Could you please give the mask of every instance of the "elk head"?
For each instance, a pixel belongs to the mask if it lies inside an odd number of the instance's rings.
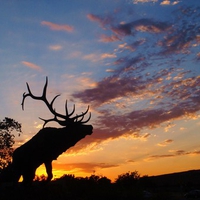
[[[81,113],[81,114],[74,116],[73,115],[75,111],[75,104],[71,113],[68,112],[67,104],[67,100],[66,99],[65,108],[65,115],[59,113],[53,108],[53,104],[57,97],[61,96],[60,95],[56,95],[52,100],[51,102],[48,101],[46,97],[46,94],[48,82],[48,77],[46,77],[46,82],[43,89],[43,92],[41,96],[37,96],[33,95],[31,91],[28,83],[26,83],[27,85],[28,93],[23,93],[23,97],[21,105],[22,105],[22,109],[24,110],[24,104],[26,97],[30,96],[32,98],[36,100],[40,100],[44,102],[49,110],[54,116],[53,118],[49,119],[44,119],[39,117],[40,119],[44,121],[43,128],[44,128],[46,124],[52,121],[56,122],[60,125],[67,128],[71,129],[73,127],[81,127],[82,131],[85,132],[86,130],[90,130],[90,133],[87,134],[92,134],[92,129],[93,129],[91,125],[84,125],[90,120],[91,116],[91,113],[89,113],[89,116],[87,120],[84,120],[85,115],[87,114],[89,110],[89,105],[86,110],[86,111]]]

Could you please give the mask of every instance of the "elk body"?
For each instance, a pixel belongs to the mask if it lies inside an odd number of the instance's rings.
[[[57,159],[57,157],[68,149],[73,146],[87,135],[91,135],[93,129],[92,125],[85,125],[91,118],[91,114],[89,114],[89,118],[83,122],[84,116],[88,113],[89,105],[85,112],[79,115],[73,116],[75,109],[75,105],[72,112],[69,115],[67,107],[67,100],[65,108],[66,112],[66,116],[59,113],[57,113],[53,107],[53,104],[58,95],[49,103],[46,97],[46,93],[48,81],[46,77],[46,82],[44,87],[42,96],[39,97],[32,94],[27,82],[28,94],[23,93],[22,108],[24,108],[24,102],[25,98],[29,96],[37,100],[42,100],[46,105],[54,116],[54,118],[50,119],[45,119],[39,118],[44,121],[43,128],[33,137],[27,142],[15,150],[13,154],[13,160],[12,164],[13,174],[14,181],[18,181],[21,175],[23,176],[23,181],[26,185],[32,182],[35,176],[35,171],[40,165],[44,163],[48,177],[47,180],[49,181],[53,178],[52,169],[52,161]],[[44,126],[51,121],[55,121],[63,127],[61,128],[47,127],[46,129]]]

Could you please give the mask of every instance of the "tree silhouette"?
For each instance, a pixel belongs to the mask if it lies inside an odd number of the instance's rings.
[[[15,131],[20,135],[22,131],[21,130],[21,124],[16,121],[13,119],[6,117],[1,121],[0,122],[0,172],[8,166],[11,161],[11,157],[13,152],[13,148],[12,147],[15,142],[14,139],[15,135],[11,132]]]
[[[136,184],[140,178],[140,176],[137,171],[133,171],[135,172],[129,172],[119,175],[118,176],[118,177],[115,182],[116,184],[121,186],[128,187],[132,186]]]

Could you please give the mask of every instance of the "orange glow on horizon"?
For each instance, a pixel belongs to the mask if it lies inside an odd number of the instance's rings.
[[[170,159],[172,158],[166,158],[160,159],[156,162],[146,161],[139,162],[135,164],[131,164],[128,166],[126,165],[117,167],[113,167],[105,169],[100,169],[92,172],[84,172],[83,170],[76,168],[68,170],[67,167],[65,171],[65,169],[54,168],[54,163],[53,166],[53,179],[56,179],[62,177],[63,175],[70,174],[74,175],[76,177],[89,177],[94,174],[98,176],[104,176],[111,180],[113,183],[118,177],[118,176],[127,172],[132,172],[137,171],[141,177],[145,175],[149,176],[153,176],[178,172],[181,172],[191,170],[198,170],[199,168],[199,162],[196,162],[196,158],[195,158],[191,156],[179,156],[181,157]],[[46,171],[44,165],[42,165],[36,170],[36,175],[40,176],[43,175],[47,176]]]

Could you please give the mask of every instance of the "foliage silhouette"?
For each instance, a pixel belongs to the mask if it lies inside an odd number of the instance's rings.
[[[17,188],[9,187],[3,187],[0,184],[0,194],[1,200],[8,200],[13,199],[13,195],[17,199],[26,199],[33,200],[37,199],[54,200],[52,199],[61,200],[66,200],[64,199],[73,200],[103,200],[101,199],[108,200],[112,199],[123,200],[128,200],[132,199],[139,200],[143,200],[147,199],[152,200],[184,200],[184,194],[189,190],[182,188],[184,189],[180,190],[180,184],[174,187],[174,183],[171,179],[170,175],[163,178],[162,176],[154,177],[156,176],[151,177],[147,176],[140,177],[136,171],[132,172],[128,172],[120,175],[117,177],[121,179],[130,184],[120,184],[122,183],[116,180],[113,184],[107,177],[103,176],[92,175],[88,177],[76,177],[73,175],[67,174],[48,183],[43,181],[44,175],[38,178],[37,176],[38,180],[34,181],[31,188],[27,188],[21,187],[20,183]],[[160,181],[164,182],[170,177],[171,186],[160,185]],[[133,185],[129,178],[132,180],[135,174],[137,175],[135,176],[138,183]],[[148,188],[141,183],[145,180],[148,184]],[[187,178],[183,184],[188,182]],[[105,179],[107,181],[100,182]],[[197,180],[199,180],[198,175]]]
[[[0,122],[0,172],[8,166],[11,162],[13,152],[13,148],[12,147],[15,142],[14,139],[15,135],[14,135],[13,131],[15,131],[20,135],[22,131],[21,130],[21,124],[13,119],[12,118],[4,117],[6,118],[1,121]]]
[[[129,172],[119,175],[118,176],[118,177],[115,182],[117,184],[125,187],[129,187],[133,186],[137,184],[140,178],[140,176],[137,171],[133,171],[135,172]]]

